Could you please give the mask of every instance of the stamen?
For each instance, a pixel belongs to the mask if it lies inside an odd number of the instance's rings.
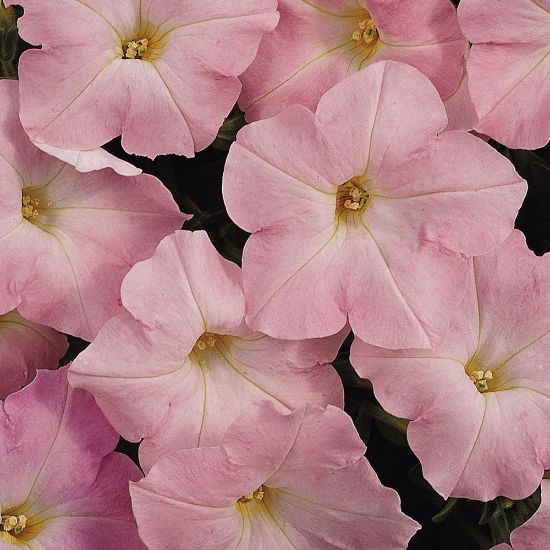
[[[21,211],[24,218],[30,220],[35,219],[39,216],[39,212],[37,208],[41,201],[37,198],[33,198],[29,195],[22,195],[22,207]]]
[[[357,178],[353,178],[338,188],[336,196],[336,213],[340,214],[346,210],[354,212],[359,211],[363,211],[366,207],[370,197],[369,193],[364,189]]]
[[[352,39],[358,43],[362,42],[366,44],[370,44],[377,40],[378,36],[378,31],[376,26],[373,20],[370,17],[359,22],[359,30],[355,30],[352,34]]]
[[[136,41],[131,41],[127,43],[124,53],[124,58],[129,59],[141,59],[147,51],[149,44],[148,38],[143,38]]]
[[[252,502],[250,501],[255,500],[262,501],[265,495],[265,491],[263,489],[263,485],[262,485],[252,493],[245,495],[237,500],[239,501],[237,502],[245,503]]]
[[[2,529],[6,532],[13,532],[13,534],[18,535],[25,529],[27,523],[27,519],[25,515],[20,515],[16,516],[10,515],[1,516],[1,523]]]
[[[489,386],[488,381],[493,380],[493,372],[490,370],[482,371],[484,370],[476,370],[470,372],[470,378],[480,393],[483,393],[489,390]]]

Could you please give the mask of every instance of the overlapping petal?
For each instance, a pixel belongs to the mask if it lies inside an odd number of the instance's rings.
[[[418,525],[400,512],[397,494],[383,486],[363,455],[364,448],[350,420],[343,411],[330,406],[325,410],[309,406],[284,414],[271,403],[263,401],[248,408],[228,429],[220,446],[181,451],[163,459],[153,467],[145,479],[131,486],[132,502],[142,538],[151,549],[177,547],[177,540],[187,540],[194,546],[208,549],[313,548],[405,548]]]
[[[17,115],[17,82],[1,81],[0,98],[5,107],[0,115],[2,142],[0,146],[0,173],[2,180],[0,211],[0,311],[4,313],[17,308],[25,318],[89,340],[93,338],[102,324],[120,310],[120,286],[123,278],[133,264],[149,256],[162,238],[180,227],[184,218],[167,189],[153,176],[122,177],[108,169],[84,174],[77,172],[73,167],[43,153],[30,142],[19,123]]]
[[[239,103],[249,121],[270,117],[293,104],[301,104],[313,111],[324,93],[346,77],[376,61],[391,60],[405,62],[423,71],[434,83],[444,98],[450,96],[459,85],[463,70],[462,60],[467,44],[460,31],[454,7],[447,0],[404,0],[397,2],[386,0],[341,0],[322,2],[318,0],[279,0],[281,18],[277,28],[262,40],[256,59],[242,77],[243,91]],[[376,33],[365,43],[361,37],[367,21],[374,22]]]
[[[467,63],[470,93],[479,118],[477,130],[512,148],[533,149],[542,147],[550,140],[550,89],[547,83],[550,78],[550,2],[543,0],[464,0],[458,9],[460,25],[465,35],[473,44]]]
[[[69,375],[72,384],[90,390],[113,425],[128,439],[135,441],[145,438],[140,447],[141,464],[147,469],[163,455],[176,449],[217,444],[229,424],[249,404],[261,399],[270,399],[286,412],[306,402],[322,405],[331,404],[342,405],[342,388],[336,372],[327,363],[334,358],[347,330],[329,339],[298,342],[278,341],[250,330],[244,324],[244,301],[239,267],[218,255],[205,232],[183,232],[164,238],[153,257],[135,266],[123,282],[122,299],[127,312],[107,322],[91,345],[74,362]]]
[[[550,459],[549,419],[550,415],[549,354],[550,304],[549,300],[548,258],[538,258],[529,251],[521,234],[515,231],[497,251],[473,259],[469,289],[449,332],[440,345],[430,351],[412,350],[393,352],[374,347],[356,340],[352,346],[351,361],[359,373],[373,382],[375,393],[382,405],[391,413],[412,420],[407,433],[410,446],[420,459],[425,477],[441,495],[487,500],[503,495],[516,500],[525,498],[534,492]]]
[[[444,107],[435,89],[418,70],[399,63],[382,61],[341,82],[323,97],[315,115],[304,107],[292,107],[272,119],[253,123],[242,129],[229,154],[224,176],[224,197],[229,214],[238,225],[253,234],[244,248],[243,276],[248,322],[253,328],[279,338],[308,338],[325,336],[341,330],[348,318],[355,333],[369,343],[390,348],[429,347],[440,339],[466,290],[467,258],[487,252],[506,239],[527,188],[510,163],[483,142],[465,132],[441,132],[447,124]],[[351,204],[352,187],[363,198],[361,203]]]
[[[128,482],[141,478],[138,468],[125,456],[111,452],[119,439],[97,407],[92,396],[81,390],[73,390],[68,386],[66,368],[56,371],[40,371],[33,382],[22,390],[9,396],[1,406],[0,417],[0,456],[2,463],[2,475],[0,481],[2,516],[26,516],[26,526],[20,534],[0,530],[0,543],[2,547],[20,543],[48,548],[117,548],[142,549],[143,545],[138,536],[130,505]]]
[[[54,9],[45,0],[18,0],[26,12],[18,24],[24,40],[43,48],[26,51],[20,61],[21,121],[32,140],[43,144],[55,155],[57,150],[69,162],[84,162],[86,169],[110,161],[98,147],[120,135],[125,150],[150,157],[171,153],[192,156],[209,145],[239,96],[241,86],[238,77],[253,60],[262,36],[274,28],[278,20],[275,0],[189,1],[184,4],[161,0],[112,2],[85,0],[61,0]],[[146,50],[136,56],[127,52],[130,43],[147,39]],[[77,151],[85,151],[83,159]]]
[[[18,390],[33,380],[37,369],[54,369],[58,367],[60,358],[65,354],[68,344],[66,337],[51,329],[26,320],[15,310],[0,316],[0,399],[4,399],[10,394]]]

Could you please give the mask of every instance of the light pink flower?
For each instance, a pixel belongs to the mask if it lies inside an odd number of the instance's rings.
[[[382,60],[402,61],[418,68],[430,78],[444,98],[457,90],[463,70],[463,56],[468,44],[460,32],[455,7],[447,0],[279,0],[280,22],[276,29],[262,40],[256,59],[242,77],[243,91],[239,103],[249,121],[270,117],[292,104],[302,104],[314,111],[323,94],[346,77],[374,62]]]
[[[26,12],[18,23],[22,38],[43,48],[25,51],[19,63],[22,123],[32,140],[62,149],[93,150],[121,134],[125,151],[150,157],[171,153],[189,156],[207,147],[214,139],[221,124],[236,102],[241,90],[239,76],[252,62],[263,34],[273,29],[277,23],[276,0],[187,0],[181,3],[170,0],[57,0],[53,9],[50,0],[9,0],[6,5],[21,4]]]
[[[550,463],[550,345],[550,257],[537,258],[527,247],[524,236],[516,230],[497,251],[474,259],[468,292],[444,340],[433,350],[409,350],[394,352],[370,346],[356,339],[352,346],[351,361],[360,375],[372,381],[376,396],[384,408],[394,415],[412,420],[407,433],[410,446],[420,460],[425,477],[440,494],[488,501],[500,495],[515,499],[527,498],[538,487],[545,466]]]
[[[66,337],[52,329],[30,322],[24,318],[15,310],[0,316],[0,399],[4,399],[10,394],[18,390],[33,380],[37,369],[54,369],[58,367],[60,358],[65,354],[68,344]]]
[[[521,526],[514,530],[511,535],[511,547],[514,550],[532,550],[543,549],[547,547],[550,540],[550,480],[543,478],[541,486],[541,504],[539,508],[531,518]],[[493,547],[493,550],[503,550],[511,548],[508,544],[501,544]]]
[[[136,265],[125,278],[122,288],[122,301],[129,312],[107,322],[91,345],[74,362],[69,375],[71,384],[90,390],[109,420],[125,438],[135,442],[145,438],[140,447],[141,464],[147,469],[163,455],[175,449],[218,444],[225,430],[247,405],[261,399],[270,399],[286,411],[307,402],[319,405],[334,404],[342,407],[343,393],[341,383],[334,369],[326,363],[335,357],[345,333],[323,341],[293,342],[277,341],[248,329],[244,324],[244,303],[240,268],[220,256],[210,242],[206,233],[182,231],[164,239],[151,259]]]
[[[73,390],[68,386],[65,368],[57,371],[40,371],[29,386],[9,396],[4,403],[0,402],[0,461],[2,470],[0,485],[2,526],[0,526],[0,548],[12,548],[16,545],[31,548],[93,550],[142,549],[131,508],[128,482],[140,479],[141,475],[137,467],[124,455],[111,452],[117,443],[118,437],[95,404],[92,396],[81,390]]]
[[[460,24],[465,35],[473,44],[467,63],[470,93],[480,120],[475,129],[512,148],[533,149],[543,147],[550,139],[550,32],[550,0],[462,0],[458,10]]]
[[[105,321],[120,310],[119,300],[121,280],[133,264],[149,256],[162,238],[180,227],[184,218],[166,188],[153,176],[122,177],[108,169],[87,174],[76,172],[73,167],[45,154],[31,144],[19,122],[18,115],[17,82],[4,80],[0,84],[0,178],[2,182],[0,189],[0,315],[16,308],[26,319],[90,340]]]
[[[330,406],[325,410],[310,406],[285,414],[264,400],[249,407],[228,429],[220,446],[184,450],[167,457],[155,465],[145,479],[131,485],[132,504],[141,536],[151,550],[181,548],[184,540],[187,547],[208,550],[282,549],[321,550],[351,548],[395,550],[407,548],[407,543],[419,526],[400,511],[398,495],[392,490],[384,487],[363,455],[365,449],[348,416],[341,410]]]
[[[240,227],[253,234],[244,247],[243,278],[247,307],[247,323],[253,328],[278,338],[319,338],[339,331],[349,319],[353,332],[369,343],[392,348],[431,347],[447,327],[454,310],[460,304],[466,288],[468,268],[466,258],[487,252],[505,239],[510,232],[527,187],[507,160],[480,140],[464,132],[441,132],[447,125],[445,109],[434,87],[419,71],[407,65],[390,61],[377,63],[341,82],[323,97],[315,114],[302,106],[291,107],[270,120],[255,122],[242,129],[228,156],[224,178],[224,197],[230,216]]]

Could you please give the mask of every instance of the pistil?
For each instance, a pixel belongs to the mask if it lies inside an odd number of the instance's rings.
[[[147,51],[149,45],[149,41],[146,37],[138,40],[134,40],[127,43],[124,52],[124,59],[140,59],[144,56]]]
[[[14,535],[18,535],[22,533],[25,528],[27,523],[27,519],[25,515],[20,515],[16,516],[12,515],[1,516],[1,526],[4,532],[8,532]]]
[[[376,26],[373,20],[369,17],[365,19],[360,21],[358,25],[359,29],[356,29],[352,34],[352,39],[358,43],[363,43],[369,45],[376,41],[378,38],[378,31]]]

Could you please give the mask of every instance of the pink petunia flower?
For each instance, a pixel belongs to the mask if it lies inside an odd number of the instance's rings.
[[[185,547],[209,550],[283,549],[322,550],[346,548],[397,550],[406,548],[408,541],[420,526],[400,511],[398,494],[384,487],[363,455],[365,448],[347,415],[342,410],[329,406],[326,410],[306,405],[291,413],[284,414],[264,400],[249,407],[229,428],[219,446],[180,451],[158,462],[143,480],[130,486],[132,504],[141,536],[151,550],[181,548],[184,540]]]
[[[125,151],[153,158],[160,154],[176,153],[188,157],[210,145],[223,121],[236,102],[241,90],[239,76],[254,60],[261,37],[277,25],[276,0],[187,0],[181,3],[170,0],[57,0],[54,7],[49,0],[9,0],[6,5],[21,4],[26,13],[18,22],[22,38],[43,48],[23,52],[19,65],[22,123],[32,140],[54,148],[91,151],[93,161],[97,159],[93,150],[121,134]]]
[[[261,43],[256,59],[242,76],[243,90],[239,103],[249,121],[269,117],[294,104],[302,104],[314,111],[323,94],[346,77],[377,61],[392,60],[404,62],[414,66],[426,74],[433,82],[443,97],[448,97],[457,89],[463,72],[463,56],[468,45],[460,30],[455,9],[449,0],[279,0],[280,21],[275,31],[265,36]]]
[[[18,115],[17,82],[4,80],[0,84],[0,176],[2,183],[0,190],[0,314],[16,309],[27,319],[91,341],[102,323],[120,310],[120,286],[123,278],[133,264],[149,256],[162,238],[180,227],[185,218],[162,183],[152,176],[122,177],[108,169],[87,174],[76,172],[73,167],[45,154],[31,144],[19,122]]]
[[[419,71],[407,65],[390,61],[374,64],[333,87],[321,100],[315,115],[303,106],[291,107],[272,119],[252,123],[241,130],[229,153],[222,189],[229,214],[240,227],[253,234],[244,247],[243,278],[247,307],[247,321],[250,327],[278,338],[313,338],[336,333],[349,321],[356,335],[369,343],[389,348],[430,347],[439,340],[466,291],[468,269],[467,258],[490,251],[508,236],[527,188],[510,163],[487,144],[465,132],[440,132],[448,125],[445,110],[437,91]]]
[[[550,26],[550,0],[462,0],[458,9],[459,21],[463,32],[473,45],[467,63],[470,93],[480,120],[475,129],[512,148],[533,149],[543,147],[550,139]]]
[[[65,336],[50,328],[33,323],[24,318],[15,310],[0,316],[0,399],[4,399],[10,394],[18,390],[33,380],[37,369],[54,369],[58,367],[60,358],[64,355],[68,347],[68,343]]]
[[[0,402],[0,461],[2,469],[0,477],[1,513],[0,548],[25,547],[29,548],[94,550],[143,549],[132,513],[128,483],[140,479],[141,475],[137,467],[124,455],[111,452],[119,439],[95,404],[92,396],[81,390],[73,390],[68,386],[65,368],[57,371],[40,371],[29,386],[9,396],[4,403]]]
[[[163,455],[175,449],[218,444],[225,430],[247,405],[261,399],[270,399],[286,412],[306,402],[318,405],[343,405],[343,390],[337,373],[327,362],[335,357],[346,333],[323,341],[293,342],[278,341],[251,331],[244,324],[244,303],[240,268],[220,256],[210,242],[206,233],[182,231],[163,240],[152,258],[135,266],[125,278],[122,288],[122,301],[128,312],[107,322],[91,345],[74,362],[69,374],[70,384],[90,390],[109,420],[126,439],[136,441],[145,438],[140,447],[140,463],[147,469]]]
[[[513,531],[510,538],[511,542],[511,548],[514,550],[541,550],[547,547],[550,540],[550,480],[543,479],[541,485],[541,504],[539,508],[531,518],[521,526]],[[503,550],[510,549],[510,545],[506,544],[499,544],[491,550]]]
[[[432,350],[409,350],[394,352],[370,346],[356,339],[352,346],[351,361],[359,374],[372,381],[375,393],[382,406],[392,414],[412,420],[407,433],[410,446],[420,460],[425,477],[440,494],[488,501],[500,495],[515,499],[525,498],[534,492],[550,459],[550,281],[549,277],[550,257],[537,258],[527,247],[524,236],[516,230],[498,250],[473,260],[468,292],[447,334],[441,344]]]

